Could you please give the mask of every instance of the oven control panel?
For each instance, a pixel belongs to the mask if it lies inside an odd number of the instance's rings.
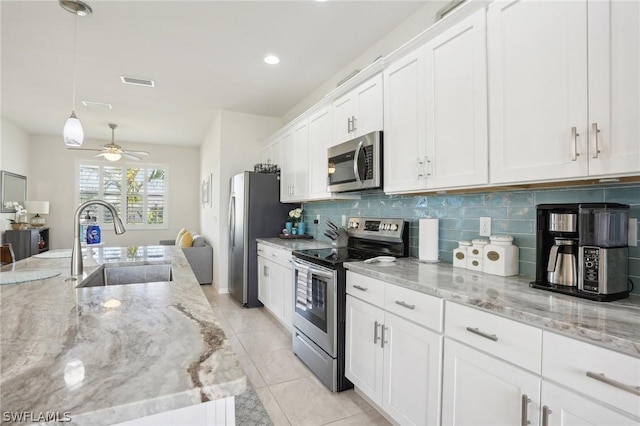
[[[370,237],[377,235],[391,237],[401,237],[404,229],[408,224],[404,219],[390,218],[379,219],[377,218],[350,218],[347,227],[349,234],[356,237]]]

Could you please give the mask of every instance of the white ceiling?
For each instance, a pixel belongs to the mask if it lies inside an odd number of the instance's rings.
[[[78,18],[77,87],[76,112],[83,125],[86,139],[110,140],[109,123],[117,123],[116,142],[126,141],[143,143],[199,146],[218,109],[280,117],[424,5],[426,1],[338,1],[316,2],[311,0],[265,1],[86,1],[95,11],[90,17]],[[74,15],[63,10],[56,1],[13,1],[1,0],[1,107],[4,118],[31,134],[61,136],[63,125],[72,109]],[[120,82],[120,75],[156,80],[156,88],[125,85]],[[86,109],[81,100],[110,103],[113,110]],[[281,58],[280,65],[270,66],[262,61],[267,54],[275,54]]]

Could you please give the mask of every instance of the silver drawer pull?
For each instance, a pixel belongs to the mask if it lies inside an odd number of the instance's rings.
[[[607,377],[603,374],[594,373],[589,371],[585,374],[591,378],[599,381],[614,387],[620,389],[638,396],[640,396],[640,386],[635,386],[627,385]]]
[[[545,405],[542,410],[543,414],[542,422],[542,426],[548,426],[549,424],[549,415],[552,414],[552,410],[547,406]]]
[[[369,288],[362,287],[358,285],[353,285],[354,288],[362,291],[367,291],[368,289]]]
[[[407,303],[403,301],[398,301],[396,300],[395,302],[396,304],[412,310],[415,309],[415,305],[412,305]]]
[[[493,341],[498,341],[498,337],[494,334],[489,334],[482,331],[481,331],[477,328],[466,327],[466,330],[470,332]]]
[[[378,322],[376,319],[374,322],[374,344],[377,344],[378,340],[380,339],[378,335],[378,327],[382,325],[383,324],[378,323]]]
[[[528,420],[528,405],[531,401],[531,399],[525,394],[523,394],[521,398],[521,426],[526,426],[530,424],[532,423]]]

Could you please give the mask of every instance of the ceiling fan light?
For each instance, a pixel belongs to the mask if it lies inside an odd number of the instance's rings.
[[[71,114],[66,122],[63,131],[63,137],[65,145],[69,147],[78,147],[82,145],[83,141],[83,129],[81,124],[79,120],[76,116],[73,110]]]
[[[116,161],[120,160],[122,155],[119,153],[104,153],[103,156],[106,160],[111,161]]]

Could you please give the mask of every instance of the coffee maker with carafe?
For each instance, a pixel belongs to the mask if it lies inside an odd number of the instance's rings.
[[[599,301],[617,300],[628,296],[628,265],[627,252],[628,206],[615,203],[591,203],[589,204],[542,204],[537,206],[536,219],[536,280],[529,286]]]

